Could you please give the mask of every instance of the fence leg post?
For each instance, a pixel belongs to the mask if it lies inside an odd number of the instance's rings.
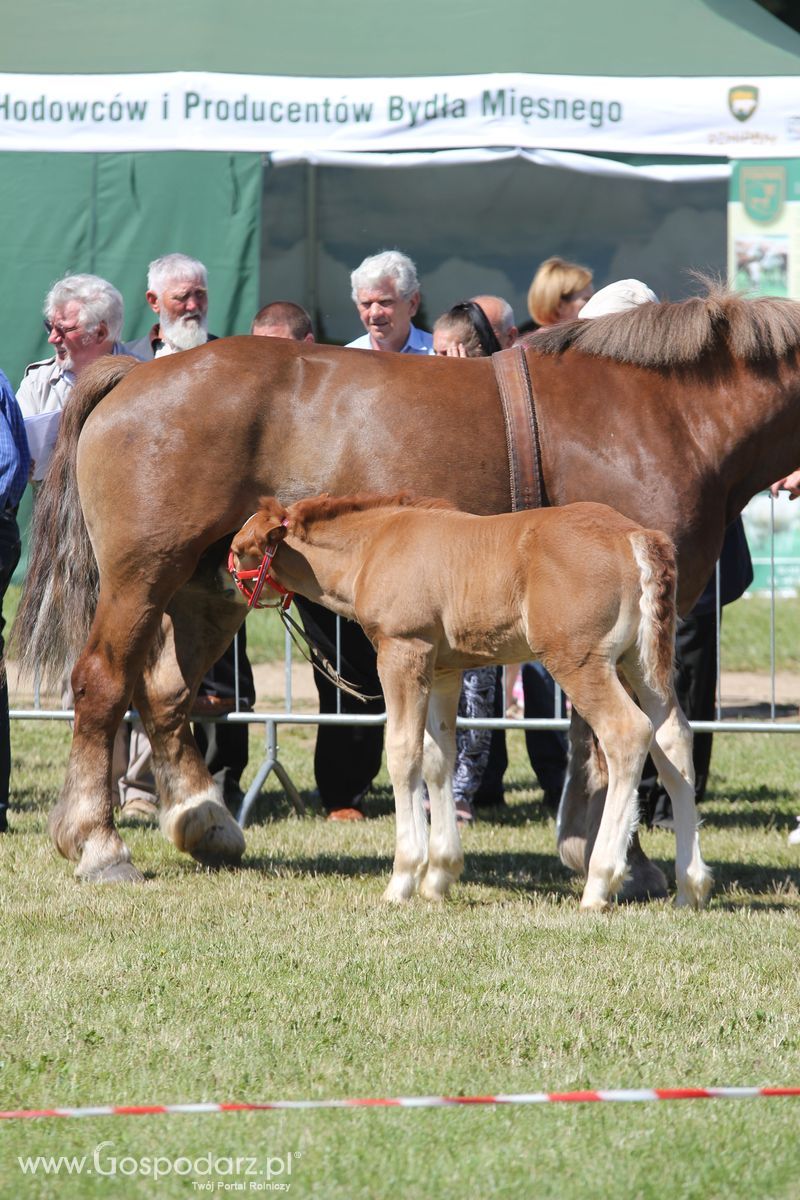
[[[305,816],[308,809],[288,773],[278,759],[277,734],[277,723],[269,720],[266,724],[266,755],[243,799],[237,820],[241,828],[245,827],[251,810],[270,772],[274,770],[298,815]]]

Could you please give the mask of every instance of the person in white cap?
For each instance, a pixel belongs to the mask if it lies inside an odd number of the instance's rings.
[[[658,302],[658,297],[648,286],[638,279],[626,279],[611,283],[598,291],[588,299],[577,314],[578,319],[587,319],[636,307],[641,304],[649,302]]]

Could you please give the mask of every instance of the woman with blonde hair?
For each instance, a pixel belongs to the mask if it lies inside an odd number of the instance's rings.
[[[529,288],[527,301],[529,313],[538,326],[550,326],[579,318],[580,311],[593,294],[593,272],[588,268],[565,260],[559,257],[550,257],[540,265]]]

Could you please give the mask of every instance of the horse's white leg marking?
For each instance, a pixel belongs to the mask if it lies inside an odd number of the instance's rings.
[[[455,812],[452,783],[456,749],[456,722],[461,684],[461,672],[449,672],[435,677],[430,699],[424,748],[423,772],[431,800],[431,830],[427,869],[420,885],[419,892],[425,899],[442,900],[463,869],[463,852]]]
[[[392,876],[384,894],[386,900],[400,902],[409,899],[416,891],[427,864],[428,832],[422,797],[422,770],[423,742],[432,670],[433,649],[423,643],[398,639],[387,639],[379,645],[378,668],[386,702],[387,722],[385,743],[388,768],[394,791],[396,811],[396,845]]]
[[[113,740],[139,669],[143,648],[153,635],[159,617],[152,608],[148,611],[144,598],[131,590],[112,604],[102,590],[87,645],[77,661],[72,677],[76,718],[67,776],[60,800],[50,816],[49,827],[54,844],[65,857],[78,861],[77,877],[95,882],[141,881],[142,876],[130,862],[130,852],[114,826],[111,798],[111,768]]]
[[[592,784],[594,750],[591,730],[574,708],[570,720],[568,764],[567,772],[556,819],[556,835],[558,852],[563,864],[582,875],[585,871],[585,864],[588,824],[589,798],[596,789]],[[605,788],[604,778],[599,786]]]

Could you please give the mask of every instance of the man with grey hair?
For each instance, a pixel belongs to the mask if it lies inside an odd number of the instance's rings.
[[[397,250],[389,250],[366,258],[351,274],[351,295],[367,333],[347,345],[355,348],[423,355],[432,355],[432,335],[415,327],[411,322],[420,306],[420,288],[415,265],[409,257]]]
[[[208,293],[206,267],[199,261],[181,253],[171,253],[151,262],[148,271],[146,301],[159,319],[145,336],[124,345],[124,350],[135,357],[146,360],[199,346],[214,338],[207,330]]]
[[[103,355],[120,353],[122,349],[119,342],[124,318],[123,298],[114,286],[103,278],[89,274],[75,274],[54,283],[46,296],[43,308],[45,328],[55,355],[29,365],[17,393],[17,399],[24,417],[29,418],[38,414],[56,412],[62,409],[78,376],[85,367]]]

